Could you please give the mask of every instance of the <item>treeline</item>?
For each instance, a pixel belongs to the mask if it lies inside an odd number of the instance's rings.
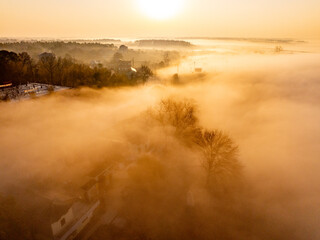
[[[114,55],[120,50],[125,60],[134,60],[136,66],[157,64],[165,60],[166,56],[170,58],[171,63],[179,61],[180,57],[181,57],[178,51],[171,51],[150,49],[146,50],[136,49],[128,49],[124,50],[115,45],[121,43],[121,42],[108,43],[103,41],[76,40],[72,42],[60,41],[24,41],[16,42],[8,40],[8,42],[0,42],[0,50],[6,50],[6,51],[19,53],[23,52],[27,52],[32,58],[37,59],[41,53],[46,52],[54,53],[58,57],[64,57],[67,55],[80,61],[88,64],[93,61],[98,61],[105,64],[112,59]],[[174,44],[166,47],[174,47],[181,48],[179,42],[173,41]],[[171,42],[165,41],[166,44],[162,44],[163,46]],[[159,42],[160,46],[161,42]]]
[[[77,39],[72,41],[75,41],[73,42],[86,43],[119,43],[123,42],[119,39]]]
[[[28,52],[32,58],[37,58],[38,55],[44,52],[54,52],[56,56],[62,57],[66,55],[69,55],[79,60],[83,61],[98,60],[102,60],[110,57],[116,52],[118,48],[113,44],[103,44],[95,42],[81,42],[50,41],[22,41],[18,42],[10,42],[0,43],[0,49],[9,51],[18,52]]]
[[[92,87],[106,87],[115,86],[134,85],[145,81],[154,74],[148,66],[142,66],[135,72],[118,72],[107,68],[100,64],[94,67],[87,64],[81,63],[69,56],[59,57],[51,53],[44,53],[39,56],[38,59],[34,59],[26,52],[18,53],[2,50],[0,53],[0,85],[5,84],[12,83],[13,87],[30,82],[34,82],[71,87],[87,86]]]
[[[150,39],[152,40],[138,40],[134,43],[141,47],[192,47],[192,45],[190,42],[178,40],[154,40]]]

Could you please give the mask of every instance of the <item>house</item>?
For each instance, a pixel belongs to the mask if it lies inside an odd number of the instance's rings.
[[[60,197],[60,199],[54,198],[54,201],[51,197],[45,196],[34,198],[37,204],[32,211],[33,231],[34,240],[74,240],[80,232],[88,225],[100,205],[98,183],[95,179],[91,179],[82,186],[79,190],[79,196],[75,198],[67,200]]]
[[[108,191],[108,187],[106,186],[110,186],[112,184],[112,180],[113,176],[112,171],[114,170],[114,166],[109,166],[101,165],[92,171],[89,175],[91,177],[97,181],[98,183],[99,197],[101,201],[104,201],[104,194]]]
[[[137,70],[136,69],[132,67],[132,62],[130,61],[118,60],[115,65],[115,68],[116,72],[123,74],[125,74],[128,78],[132,78],[137,72]]]
[[[100,205],[100,201],[98,199],[90,202],[84,201],[77,201],[72,204],[70,208],[54,222],[51,225],[52,232],[54,240],[71,240],[75,238],[86,226],[90,221],[94,215],[95,211]]]
[[[132,65],[131,61],[129,61],[119,60],[117,64],[117,70],[120,72],[126,72],[131,71]]]

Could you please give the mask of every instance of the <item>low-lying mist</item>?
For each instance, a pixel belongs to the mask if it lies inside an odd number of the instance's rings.
[[[236,66],[230,70],[220,67],[209,69],[197,82],[197,75],[181,75],[177,86],[167,83],[168,75],[163,74],[164,83],[152,83],[138,87],[95,90],[86,88],[70,90],[41,98],[18,102],[0,103],[0,194],[15,196],[19,189],[37,189],[44,194],[52,194],[80,181],[91,169],[104,163],[122,166],[115,173],[113,201],[123,215],[135,223],[129,227],[152,239],[316,239],[320,238],[320,233],[318,225],[320,214],[318,209],[320,176],[317,171],[319,167],[320,117],[320,67],[319,54],[299,55],[274,56],[247,58],[229,60]],[[164,130],[157,125],[147,126],[146,113],[163,99],[169,99],[177,101],[190,101],[195,103],[199,126],[213,130],[218,129],[232,138],[239,148],[238,158],[243,168],[242,176],[238,183],[230,185],[226,195],[206,191],[205,176],[198,151],[181,142],[170,130]],[[217,57],[206,59],[218,67]]]

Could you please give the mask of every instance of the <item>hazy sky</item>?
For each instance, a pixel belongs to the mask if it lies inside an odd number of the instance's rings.
[[[196,36],[221,37],[279,37],[302,38],[320,38],[320,0],[182,0],[182,5],[172,18],[159,20],[151,18],[152,13],[142,9],[140,2],[158,1],[156,0],[25,0],[0,0],[0,37],[86,37],[90,38],[113,37],[173,37]],[[165,4],[168,0],[160,0]],[[180,0],[170,0],[172,2]]]

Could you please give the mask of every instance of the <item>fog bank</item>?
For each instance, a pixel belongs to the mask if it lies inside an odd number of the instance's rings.
[[[238,216],[232,211],[218,209],[215,220],[205,224],[205,229],[201,233],[208,238],[217,236],[223,239],[268,239],[316,239],[320,237],[318,222],[320,212],[317,207],[320,198],[319,191],[320,177],[318,173],[320,150],[318,146],[320,139],[320,60],[319,54],[284,54],[286,55],[251,56],[237,56],[228,58],[230,68],[221,66],[218,59],[226,56],[207,56],[203,57],[211,67],[206,68],[206,74],[198,81],[196,75],[180,74],[180,84],[174,85],[167,82],[174,70],[169,69],[158,74],[162,77],[163,82],[148,84],[140,87],[96,90],[86,88],[67,91],[28,101],[0,103],[0,192],[4,194],[12,194],[16,188],[34,188],[38,186],[48,192],[55,191],[70,184],[81,182],[81,178],[92,168],[104,162],[111,164],[133,162],[133,172],[140,174],[142,182],[151,178],[148,174],[150,165],[145,166],[144,156],[156,159],[147,164],[158,164],[157,161],[166,162],[168,187],[161,187],[162,193],[173,197],[176,190],[191,186],[193,195],[199,194],[195,201],[201,206],[198,214],[205,214],[208,205],[205,194],[199,190],[201,169],[197,153],[188,150],[171,135],[167,138],[159,129],[153,128],[149,131],[138,121],[147,109],[155,105],[161,100],[169,97],[177,100],[192,99],[197,105],[200,125],[209,129],[219,129],[231,136],[239,147],[239,158],[244,168],[244,176],[245,194],[223,207],[236,209]],[[117,177],[123,181],[122,185],[141,184],[130,181],[130,172],[122,170]],[[167,140],[168,156],[163,155],[161,151],[155,153],[152,147]],[[167,210],[174,209],[178,206],[177,198],[168,197]],[[172,231],[178,231],[178,218],[168,218],[175,227]],[[185,173],[190,175],[195,184],[185,183]],[[188,216],[183,217],[184,209],[178,209],[177,213],[184,221]],[[150,211],[155,211],[156,202],[150,203]],[[160,228],[148,233],[157,234],[165,229]],[[149,212],[145,210],[145,218],[148,222]],[[122,199],[113,199],[121,205]],[[144,202],[144,208],[148,209],[148,202]],[[216,235],[212,235],[211,230],[216,231]],[[182,220],[180,224],[189,224]],[[223,230],[217,231],[220,226]]]

